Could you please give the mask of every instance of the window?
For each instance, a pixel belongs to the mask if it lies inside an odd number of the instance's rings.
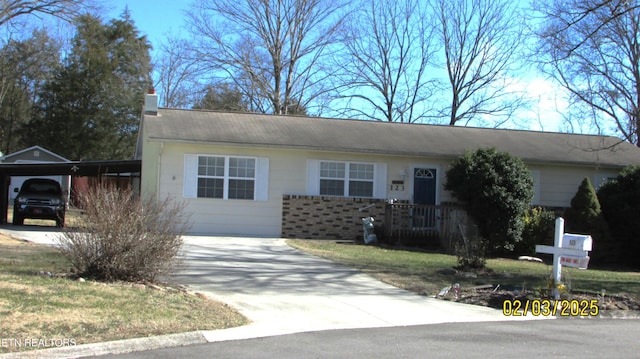
[[[374,191],[374,164],[358,163],[332,162],[320,161],[320,183],[319,194],[333,196],[345,196],[346,193],[350,197],[373,197]]]
[[[345,178],[345,163],[329,162],[320,162],[320,195],[344,196]]]
[[[418,169],[415,173],[415,178],[419,178],[432,179],[435,177],[432,171],[433,170],[422,168],[420,169]]]
[[[197,197],[202,198],[224,198],[225,157],[210,157],[200,156],[198,159],[198,186]]]
[[[247,199],[254,200],[255,163],[255,159],[251,158],[229,158],[229,186],[228,199]]]
[[[267,200],[268,194],[268,158],[257,158],[203,155],[185,155],[184,197],[189,198],[208,198],[254,200]]]
[[[354,197],[373,197],[374,166],[371,164],[351,163],[349,166],[349,196]]]

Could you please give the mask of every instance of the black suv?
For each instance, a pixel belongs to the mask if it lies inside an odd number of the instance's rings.
[[[56,180],[33,178],[25,181],[19,191],[16,187],[13,192],[19,192],[14,201],[13,216],[13,225],[23,225],[25,218],[38,219],[48,219],[55,220],[58,227],[63,227],[65,220],[65,201],[60,184]]]

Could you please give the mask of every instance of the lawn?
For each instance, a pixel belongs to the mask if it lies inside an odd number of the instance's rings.
[[[50,247],[18,240],[0,234],[0,337],[5,339],[0,347],[0,353],[31,349],[11,345],[13,340],[39,339],[65,341],[80,344],[192,331],[221,329],[247,324],[247,319],[225,304],[175,289],[129,283],[103,283],[91,281],[81,281],[46,275],[68,272],[70,267],[66,259],[56,250]]]
[[[464,273],[452,274],[450,270],[458,264],[455,256],[436,253],[382,248],[375,246],[368,246],[339,241],[321,240],[287,240],[288,245],[301,250],[355,268],[391,285],[425,295],[435,295],[444,287],[459,283],[464,291],[483,286],[517,287],[532,290],[539,290],[547,287],[547,282],[552,270],[552,265],[505,259],[489,259],[487,263],[488,273],[481,273],[474,277]],[[626,294],[640,299],[640,273],[597,270],[582,270],[564,267],[563,276],[573,292],[600,293],[604,290],[608,294]]]

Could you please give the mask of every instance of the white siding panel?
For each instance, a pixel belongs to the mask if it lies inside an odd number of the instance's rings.
[[[532,172],[538,171],[540,175],[539,183],[540,197],[538,205],[554,207],[570,207],[571,200],[576,193],[581,183],[585,177],[593,178],[597,175],[607,176],[616,172],[604,171],[595,168],[581,167],[538,166]]]
[[[189,214],[192,225],[190,229],[191,234],[256,236],[263,237],[278,237],[281,233],[280,225],[281,219],[279,214],[281,207],[275,207],[268,201],[233,200],[213,199],[193,199],[187,201],[185,212]]]
[[[534,192],[532,200],[532,204],[535,205],[539,205],[541,196],[540,197],[541,190],[540,175],[540,171],[534,170],[532,170],[531,173],[534,185]]]
[[[596,191],[604,184],[608,181],[612,179],[615,179],[618,175],[618,173],[613,172],[610,172],[606,173],[600,173],[594,174],[593,178],[591,179],[592,183],[592,184],[596,190]]]

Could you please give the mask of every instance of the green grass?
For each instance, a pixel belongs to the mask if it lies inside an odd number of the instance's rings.
[[[222,303],[169,288],[160,290],[139,284],[125,283],[105,283],[90,281],[82,282],[64,278],[39,275],[38,272],[64,273],[69,271],[69,263],[58,251],[50,247],[21,241],[0,235],[0,337],[15,339],[73,339],[76,344],[80,344],[192,331],[221,329],[246,324],[247,320],[233,309]],[[31,349],[30,347],[18,347],[5,345],[0,347],[0,353]]]
[[[459,282],[463,289],[487,285],[524,288],[538,290],[547,288],[547,281],[551,273],[552,266],[548,264],[533,263],[507,259],[487,259],[487,273],[480,273],[477,278],[466,278],[462,276],[443,273],[442,270],[457,266],[457,258],[451,255],[394,249],[387,249],[379,247],[359,245],[346,242],[306,240],[287,240],[289,245],[305,252],[329,259],[338,263],[358,269],[394,286],[425,295],[436,295],[441,288]],[[562,276],[570,285],[573,292],[582,292],[599,293],[604,289],[607,294],[626,294],[640,299],[640,273],[597,270],[592,269],[582,270],[564,267]]]

